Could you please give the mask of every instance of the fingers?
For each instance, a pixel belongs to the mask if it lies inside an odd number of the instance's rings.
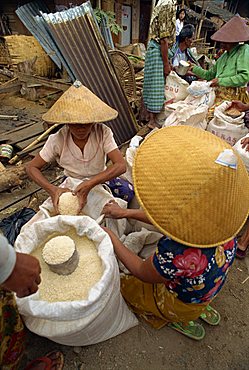
[[[38,291],[38,286],[35,282],[28,288],[24,289],[17,292],[17,297],[20,298],[26,297],[35,293]]]

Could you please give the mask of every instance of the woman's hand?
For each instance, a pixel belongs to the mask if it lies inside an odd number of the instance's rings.
[[[245,148],[246,151],[249,151],[249,137],[245,137],[245,138],[241,140],[242,148]]]
[[[59,214],[58,206],[59,198],[60,197],[62,193],[69,192],[70,192],[70,189],[66,188],[56,187],[58,186],[53,186],[53,187],[49,192],[50,195],[53,203],[54,209],[57,215],[58,214]]]
[[[103,208],[102,212],[100,213],[104,214],[106,218],[120,219],[126,217],[125,212],[126,210],[122,208],[118,205],[118,203],[113,200],[110,200]]]
[[[230,108],[235,108],[239,110],[241,112],[243,112],[249,110],[249,104],[245,104],[240,101],[233,100],[231,105]]]
[[[219,86],[219,83],[218,78],[214,78],[216,79],[211,80],[210,87],[215,87]]]
[[[82,183],[77,186],[73,193],[75,195],[78,197],[79,204],[78,215],[87,203],[87,197],[89,193],[92,188],[92,186],[89,181],[83,181]]]

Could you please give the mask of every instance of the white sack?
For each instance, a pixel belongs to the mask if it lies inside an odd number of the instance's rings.
[[[129,329],[137,324],[137,320],[125,303],[120,293],[120,282],[118,265],[114,253],[112,244],[110,238],[96,222],[87,216],[61,216],[63,215],[36,222],[19,234],[16,240],[15,247],[16,251],[29,254],[45,240],[50,235],[55,232],[66,233],[72,226],[80,236],[85,235],[96,243],[98,249],[98,253],[102,261],[104,267],[104,271],[102,277],[99,282],[92,287],[87,300],[49,303],[45,301],[39,300],[39,291],[31,296],[23,298],[17,298],[17,303],[20,314],[21,314],[28,329],[37,334],[64,345],[79,346],[94,344],[111,338]]]
[[[205,130],[207,126],[207,119],[206,119],[208,112],[208,106],[206,105],[202,105],[198,107],[192,106],[187,104],[181,101],[173,113],[167,118],[163,126],[164,127],[174,126],[181,125],[186,125],[198,128]]]
[[[188,94],[189,94],[184,101],[186,103],[197,106],[202,105],[208,105],[210,108],[215,102],[215,92],[214,88],[210,87],[210,82],[204,81],[193,81],[187,89]]]
[[[249,152],[245,150],[247,149],[246,148],[242,148],[241,140],[249,136],[249,135],[246,135],[246,136],[238,140],[236,144],[232,147],[235,149],[242,159],[248,172],[249,172]]]
[[[158,232],[150,231],[143,227],[140,231],[134,232],[131,233],[127,235],[123,235],[120,239],[123,244],[130,250],[137,255],[140,254],[140,256],[143,255],[142,251],[146,246],[148,246],[152,247],[155,251],[158,240],[163,236]],[[121,270],[127,274],[131,274],[130,273],[123,264],[123,263],[119,261],[119,266]],[[148,258],[143,256],[142,256],[142,258]],[[150,255],[154,254],[152,252]],[[147,250],[148,252],[148,247]]]
[[[115,198],[109,190],[102,185],[96,185],[89,193],[87,199],[87,203],[83,209],[82,212],[86,215],[101,223],[103,219],[103,215],[101,215],[102,210],[105,204],[111,200],[115,200],[121,208],[127,208],[127,202],[119,198]],[[53,204],[50,196],[40,207],[40,211],[21,229],[23,230],[35,222],[43,220],[51,216],[54,210]],[[103,222],[104,226],[110,228],[115,234],[119,236],[123,235],[126,227],[126,219],[114,220],[116,219],[105,219]],[[78,179],[67,177],[60,187],[69,189],[73,191],[83,181]]]
[[[187,97],[188,94],[187,89],[189,85],[187,81],[178,76],[176,72],[172,71],[169,74],[166,79],[165,90],[165,98],[166,102],[173,99],[174,102],[177,102],[183,100]]]
[[[208,125],[207,131],[208,131],[219,137],[224,140],[231,145],[235,145],[237,141],[243,137],[248,134],[248,130],[245,125],[243,120],[245,113],[241,113],[240,117],[233,118],[225,114],[225,110],[231,105],[231,102],[226,101],[216,107],[214,113],[214,117]]]

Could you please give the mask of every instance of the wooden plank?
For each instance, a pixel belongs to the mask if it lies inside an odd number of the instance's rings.
[[[16,153],[18,154],[18,155],[24,151],[27,146],[33,142],[35,138],[33,138],[35,137],[31,138],[22,142],[19,142],[15,144],[16,147],[20,149],[21,149],[21,151]],[[46,140],[43,140],[41,145],[40,146],[40,147],[44,145]]]
[[[20,81],[25,82],[29,84],[40,84],[44,86],[50,87],[58,90],[65,91],[71,86],[71,84],[59,81],[59,80],[54,81],[43,77],[36,76],[25,74],[26,73],[17,72],[17,75]]]
[[[16,120],[14,121],[18,120],[18,116],[6,115],[0,115],[0,120]]]
[[[28,126],[26,126],[21,128],[13,134],[13,132],[7,132],[3,134],[1,134],[0,138],[0,142],[7,142],[12,145],[25,140],[27,139],[41,134],[44,130],[42,122],[38,122]]]
[[[0,94],[5,93],[12,93],[20,91],[21,87],[21,83],[17,78],[13,78],[13,79],[6,82],[1,85],[0,86]]]

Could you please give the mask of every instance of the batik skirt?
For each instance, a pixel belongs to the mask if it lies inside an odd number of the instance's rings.
[[[24,326],[18,311],[13,293],[4,291],[0,289],[0,370],[13,370],[18,369],[18,365],[20,361],[23,354],[25,341],[25,337]]]
[[[126,302],[132,311],[149,323],[155,328],[159,329],[169,323],[176,322],[187,323],[196,320],[206,308],[208,304],[207,302],[199,304],[192,303],[188,304],[181,301],[177,298],[175,294],[169,291],[164,284],[160,283],[155,284],[145,283],[131,275],[125,275],[121,277],[121,292]]]

